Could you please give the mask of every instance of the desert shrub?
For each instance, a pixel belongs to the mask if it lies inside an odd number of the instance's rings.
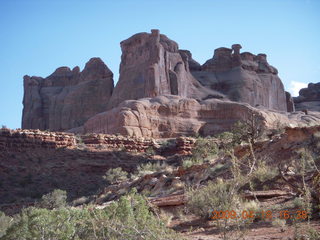
[[[141,239],[152,240],[161,240],[182,239],[174,231],[167,229],[162,221],[150,211],[146,202],[142,196],[136,193],[136,191],[132,191],[129,195],[121,197],[119,201],[115,202],[103,209],[96,209],[91,206],[87,206],[83,208],[64,208],[49,210],[48,209],[30,208],[24,209],[20,214],[16,216],[13,224],[8,228],[7,233],[1,240],[9,240],[54,239],[73,239],[77,240],[84,239],[101,239],[120,240],[124,239],[137,240]]]
[[[153,147],[151,146],[147,148],[145,152],[147,155],[151,155],[151,156],[156,154],[156,153]]]
[[[283,231],[285,230],[286,223],[286,220],[284,219],[276,218],[272,220],[272,224],[274,227],[278,227],[282,229],[280,230]]]
[[[124,172],[121,167],[117,167],[119,168],[115,168],[109,169],[103,177],[105,180],[112,184],[123,181],[126,181],[128,178],[128,174],[125,170]]]
[[[241,202],[239,197],[235,190],[230,182],[227,182],[219,178],[217,182],[209,182],[208,185],[202,188],[194,190],[190,190],[188,193],[188,201],[187,206],[190,212],[196,215],[204,218],[208,218],[214,210],[223,211],[240,209]]]
[[[206,138],[198,137],[192,150],[192,154],[191,157],[187,157],[183,160],[183,164],[182,164],[184,168],[188,168],[194,165],[199,165],[204,163],[204,161],[209,161],[209,160],[217,155],[219,150],[218,151],[218,146],[215,138]]]
[[[188,196],[187,209],[192,213],[196,215],[205,218],[212,217],[215,215],[212,215],[213,211],[218,211],[229,212],[233,211],[237,217],[233,219],[230,218],[216,219],[216,225],[220,231],[223,240],[234,238],[239,239],[244,236],[247,229],[246,227],[254,218],[250,218],[246,219],[241,217],[244,211],[248,211],[253,205],[246,204],[242,201],[237,193],[237,188],[235,183],[231,180],[227,181],[221,180],[223,179],[218,179],[217,182],[209,182],[207,186],[196,190],[192,190],[188,192]]]
[[[188,168],[189,168],[194,165],[198,165],[203,164],[203,160],[201,160],[193,158],[185,158],[183,161],[182,165],[185,169]]]
[[[151,174],[155,172],[166,171],[170,172],[173,171],[173,168],[164,162],[158,161],[156,162],[150,162],[143,164],[142,164],[137,167],[137,171],[135,175],[136,176],[140,177],[141,176],[148,175],[146,174]]]
[[[265,161],[260,161],[257,167],[253,173],[253,178],[257,179],[261,182],[266,182],[264,181],[270,180],[277,176],[278,174],[278,170],[275,168],[270,167],[272,166],[267,165]]]
[[[73,217],[72,213],[69,209],[63,208],[55,209],[51,210],[43,208],[31,207],[23,210],[20,214],[15,216],[13,224],[7,229],[7,234],[0,240],[10,240],[14,239],[18,240],[45,239],[72,239],[75,228],[73,222],[69,220]]]
[[[314,157],[310,151],[306,149],[301,149],[298,153],[300,154],[299,158],[294,159],[292,162],[293,167],[297,175],[301,176],[301,182],[297,182],[295,185],[297,191],[299,191],[302,197],[302,204],[303,202],[302,208],[308,212],[308,216],[310,216],[313,210],[317,209],[317,204],[320,204],[319,193],[319,185],[320,187],[319,181],[317,184],[317,177],[314,178],[311,184],[306,182],[306,178],[310,175],[316,173],[320,176],[319,168],[316,163]]]
[[[228,151],[233,148],[235,144],[234,139],[234,133],[230,132],[224,132],[217,135],[216,136],[217,140],[218,138],[220,142],[220,144],[219,144],[223,151]]]
[[[246,120],[236,122],[232,128],[231,132],[233,133],[233,143],[236,144],[240,144],[241,142],[245,142],[253,144],[262,136],[265,130],[262,124],[261,123],[262,121],[261,116],[253,112],[251,112]]]
[[[196,139],[196,140],[194,148],[192,150],[192,158],[204,161],[204,160],[208,160],[208,158],[214,157],[218,152],[218,148],[215,138],[202,138],[200,137]]]
[[[5,236],[6,231],[10,226],[12,223],[12,218],[7,216],[2,212],[0,210],[0,236],[1,238],[4,234]]]
[[[304,206],[304,202],[303,198],[299,197],[297,197],[292,201],[294,202],[292,202],[294,207],[297,208],[302,208]]]
[[[307,237],[307,239],[312,240],[319,240],[320,238],[320,231],[316,230],[317,229],[310,227],[312,226],[308,226],[306,233]]]
[[[256,220],[261,219],[261,215],[259,214],[261,211],[261,209],[258,201],[250,200],[252,201],[246,201],[242,202],[242,209],[243,209],[248,212],[250,213],[250,212],[254,213],[255,216],[253,220]]]
[[[163,152],[176,146],[176,139],[168,139],[162,142],[160,142],[160,147],[158,148],[159,152]]]
[[[219,175],[219,174],[224,172],[230,168],[230,164],[223,164],[219,163],[213,166],[214,167],[209,167],[207,170],[210,176],[214,176]]]
[[[42,208],[46,208],[50,209],[57,208],[62,208],[66,206],[67,204],[66,199],[67,201],[67,195],[66,191],[58,189],[57,189],[52,192],[42,196],[41,200],[40,205]]]

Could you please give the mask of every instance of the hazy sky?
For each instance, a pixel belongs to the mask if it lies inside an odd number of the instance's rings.
[[[114,73],[115,83],[118,79],[119,66],[121,53],[119,42],[138,32],[148,32],[155,27],[179,44],[180,49],[187,49],[191,51],[195,60],[202,64],[208,59],[212,57],[214,49],[220,47],[230,47],[235,43],[241,43],[243,51],[248,51],[255,54],[266,53],[270,64],[276,67],[279,71],[279,75],[288,91],[293,92],[311,82],[320,82],[320,0],[249,0],[245,1],[237,0],[232,1],[226,0],[161,1],[143,0],[122,1],[66,0],[0,0],[0,80],[1,84],[0,99],[0,126],[5,125],[11,128],[17,128],[21,126],[23,90],[23,75],[32,75],[45,77],[51,74],[57,67],[64,66],[74,67],[79,65],[82,70],[87,61],[92,57],[100,57]]]

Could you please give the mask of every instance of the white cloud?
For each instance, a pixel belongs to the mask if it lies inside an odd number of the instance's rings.
[[[303,82],[292,81],[290,82],[290,86],[289,90],[292,96],[297,97],[295,96],[299,96],[299,93],[300,89],[305,88],[309,85],[308,84]]]

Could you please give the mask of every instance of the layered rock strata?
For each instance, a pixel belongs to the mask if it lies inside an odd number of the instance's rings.
[[[141,153],[145,152],[149,149],[157,150],[162,144],[151,138],[135,137],[121,136],[106,134],[95,134],[95,133],[83,135],[75,135],[71,133],[61,132],[51,132],[36,130],[14,130],[3,128],[0,131],[0,151],[10,151],[23,152],[29,149],[33,149],[36,151],[40,151],[48,149],[68,149],[72,150],[79,149],[89,149],[97,151],[117,151],[120,149],[130,152],[137,152]],[[178,137],[180,138],[174,139],[170,155],[177,154],[190,154],[194,143],[194,139],[186,137]]]
[[[76,142],[74,134],[69,133],[49,132],[45,132],[37,130],[20,130],[0,129],[0,150],[16,149],[16,151],[22,151],[25,149],[48,149],[69,148],[73,148],[76,146]]]
[[[113,89],[113,74],[100,58],[92,58],[85,66],[84,70],[81,73],[79,67],[75,67],[72,71],[67,67],[60,67],[52,74],[46,78],[25,76],[24,79],[24,88],[22,128],[29,129],[34,129],[58,131],[74,128],[83,125],[86,120],[94,115],[107,109],[107,104],[111,96]]]

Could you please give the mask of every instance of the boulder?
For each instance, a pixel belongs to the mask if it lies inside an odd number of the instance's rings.
[[[197,99],[203,99],[207,97],[211,98],[214,97],[223,98],[223,95],[206,88],[201,85],[191,74],[189,68],[189,63],[191,63],[191,68],[195,69],[197,64],[189,60],[189,53],[183,51],[179,51],[178,44],[164,35],[159,33],[159,30],[151,30],[151,34],[147,33],[139,33],[134,35],[128,39],[121,42],[121,46],[122,54],[121,59],[119,80],[115,88],[107,108],[111,109],[126,100],[135,100],[147,97],[154,97],[167,94],[176,95],[184,97],[191,97]]]
[[[247,52],[240,53],[241,45],[239,44],[235,44],[230,48],[221,47],[215,50],[213,57],[201,66],[201,70],[189,69],[193,75],[201,84],[219,92],[227,96],[230,100],[234,101],[247,103],[254,107],[261,106],[274,110],[287,111],[286,97],[283,84],[277,74],[278,70],[267,63],[267,56],[264,54],[255,55],[251,53]]]
[[[294,102],[296,110],[301,111],[307,110],[314,111],[320,111],[320,82],[318,83],[309,83],[307,88],[303,88],[299,91],[299,95],[298,97],[294,97]]]
[[[81,73],[78,66],[71,70],[67,67],[60,67],[52,74],[46,78],[25,76],[24,79],[24,88],[22,128],[47,130],[58,131],[74,128],[81,126],[91,117],[100,112],[105,111],[113,90],[113,74],[100,58],[91,58]]]

